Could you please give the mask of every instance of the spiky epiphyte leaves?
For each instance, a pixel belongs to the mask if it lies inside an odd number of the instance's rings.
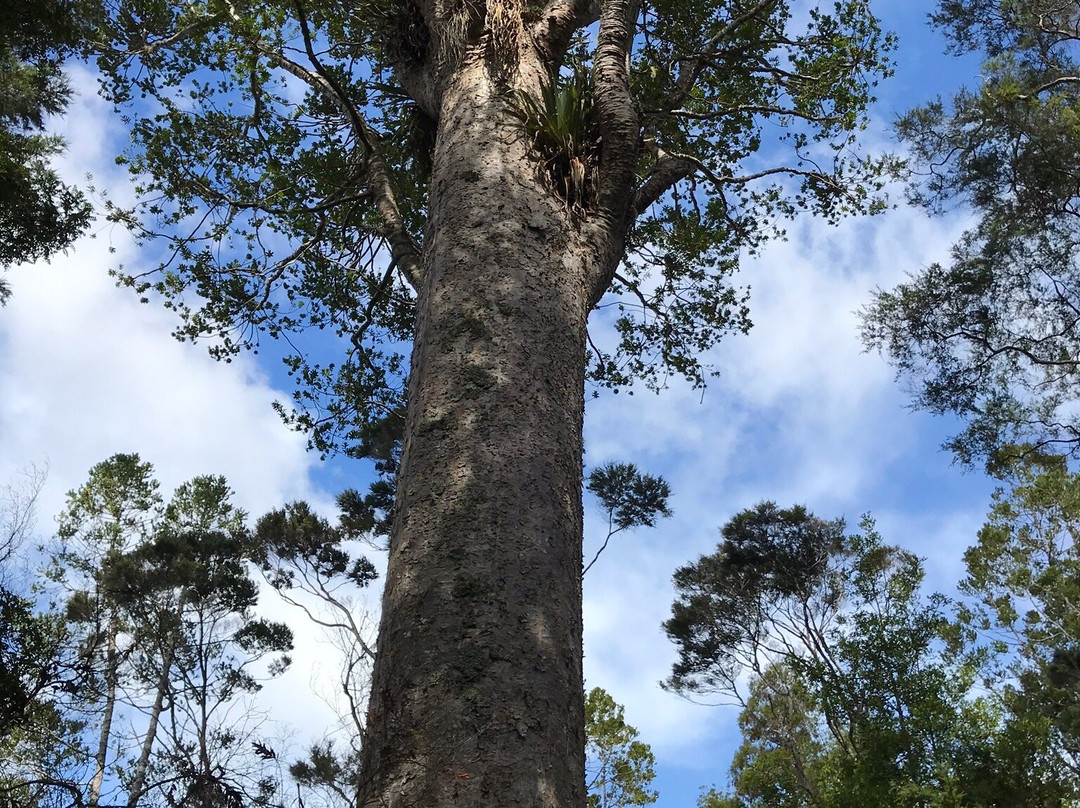
[[[543,161],[543,168],[555,192],[564,199],[571,211],[581,213],[590,207],[595,194],[595,173],[599,160],[600,147],[596,111],[593,101],[590,73],[587,64],[577,59],[565,74],[541,85],[539,98],[520,90],[510,104],[521,123],[533,147]]]

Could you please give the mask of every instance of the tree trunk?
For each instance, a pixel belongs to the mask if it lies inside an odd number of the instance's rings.
[[[142,797],[151,754],[156,737],[157,730],[164,705],[164,700],[170,684],[170,674],[173,657],[173,647],[170,643],[165,649],[161,672],[157,686],[155,701],[152,707],[147,728],[128,794],[127,808],[135,808]]]
[[[430,195],[429,219],[411,369],[408,417],[365,743],[359,805],[379,808],[453,806],[576,808],[584,805],[584,724],[581,633],[582,431],[589,251],[574,232],[565,203],[549,191],[525,136],[481,64],[464,64],[443,95]]]
[[[115,708],[118,672],[117,637],[118,630],[115,621],[111,620],[109,626],[109,634],[107,642],[104,677],[106,685],[105,702],[103,710],[97,750],[94,756],[95,768],[89,787],[87,805],[91,808],[97,808],[100,800],[107,760],[108,747],[111,733],[111,725]]]

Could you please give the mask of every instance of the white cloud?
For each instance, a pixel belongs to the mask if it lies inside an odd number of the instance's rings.
[[[672,571],[715,548],[718,528],[739,510],[763,499],[805,504],[823,517],[845,516],[854,527],[863,511],[883,509],[879,523],[887,541],[902,543],[928,558],[928,586],[941,589],[957,581],[961,549],[973,539],[973,521],[985,501],[986,486],[952,467],[948,456],[938,452],[941,424],[927,416],[911,413],[885,362],[861,349],[857,313],[875,287],[887,288],[927,263],[942,259],[963,222],[929,221],[916,211],[900,209],[874,219],[845,223],[835,230],[810,222],[793,227],[791,241],[771,245],[760,257],[746,261],[740,281],[751,285],[752,333],[728,338],[714,353],[721,374],[703,394],[678,387],[661,395],[609,396],[590,402],[587,422],[587,466],[613,460],[633,461],[646,471],[663,474],[672,485],[674,517],[655,528],[618,536],[586,579],[586,668],[590,683],[609,689],[658,755],[663,771],[682,773],[673,787],[686,790],[690,779],[702,784],[724,780],[736,736],[734,708],[697,706],[661,691],[656,683],[668,675],[676,653],[659,626],[670,615]],[[586,553],[590,558],[604,536],[596,516],[588,521]]]

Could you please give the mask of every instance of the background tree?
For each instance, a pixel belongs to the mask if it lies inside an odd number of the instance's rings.
[[[909,147],[914,171],[912,198],[933,211],[965,206],[974,211],[977,223],[954,245],[950,262],[927,267],[893,290],[880,292],[863,313],[865,343],[885,354],[914,389],[916,405],[937,413],[954,412],[966,422],[966,429],[948,444],[962,460],[988,459],[1020,442],[1074,455],[1080,446],[1080,427],[1073,404],[1078,397],[1080,330],[1077,214],[1080,209],[1080,130],[1076,123],[1080,75],[1077,59],[1078,5],[1044,0],[954,2],[942,0],[932,18],[957,54],[978,53],[986,57],[978,86],[960,91],[947,102],[938,99],[901,117],[896,130]]]
[[[50,575],[67,591],[65,630],[70,632],[85,679],[63,717],[80,717],[94,734],[90,775],[71,779],[73,804],[92,806],[101,804],[213,806],[266,804],[277,787],[277,777],[267,774],[268,763],[253,746],[260,712],[244,700],[259,689],[261,680],[287,668],[292,635],[286,626],[255,615],[259,587],[249,572],[253,536],[245,524],[246,515],[230,503],[231,492],[224,478],[203,476],[181,485],[164,504],[151,466],[136,455],[116,455],[92,468],[87,483],[70,493],[60,524]]]
[[[105,91],[130,120],[135,143],[127,155],[142,201],[114,214],[144,236],[165,235],[168,254],[158,268],[139,265],[122,274],[142,294],[157,293],[180,314],[179,336],[208,339],[221,358],[280,335],[298,349],[286,359],[299,384],[291,418],[321,451],[356,447],[369,423],[408,403],[386,582],[364,757],[362,803],[425,804],[575,805],[583,802],[583,684],[581,670],[582,417],[585,376],[607,385],[662,384],[671,373],[702,383],[710,370],[697,358],[724,334],[748,327],[743,294],[729,283],[739,256],[776,232],[775,222],[804,208],[827,216],[878,208],[882,162],[850,157],[890,44],[863,0],[792,10],[784,0],[693,1],[674,3],[378,0],[358,5],[328,0],[209,0],[172,7],[149,0],[107,0],[90,39],[105,75]],[[616,329],[587,359],[589,313],[610,293],[604,320]],[[315,365],[307,333],[337,349],[336,357]]]
[[[377,541],[383,531],[370,506],[353,491],[347,491],[338,497],[340,516],[337,526],[316,514],[306,502],[293,503],[260,517],[256,527],[253,557],[266,578],[285,601],[301,609],[313,624],[320,627],[340,654],[340,676],[335,682],[335,693],[327,699],[337,710],[340,726],[328,728],[327,736],[308,747],[305,757],[289,765],[289,775],[305,794],[304,804],[346,808],[355,805],[359,780],[360,753],[366,732],[367,717],[362,695],[368,689],[374,656],[372,626],[368,624],[367,612],[359,601],[360,593],[378,578],[373,564],[351,546],[360,541]],[[380,481],[392,486],[392,478]]]
[[[72,639],[63,618],[57,613],[39,611],[18,567],[25,562],[25,545],[34,532],[37,499],[46,477],[44,468],[30,467],[0,488],[0,804],[15,806],[65,806],[78,804],[82,796],[81,783],[88,754],[81,739],[82,726],[70,709],[84,679],[71,648]]]
[[[68,494],[67,506],[58,519],[58,544],[52,559],[51,577],[67,590],[66,616],[80,645],[79,654],[90,676],[83,694],[92,707],[98,735],[93,752],[94,769],[86,796],[86,804],[91,808],[99,804],[114,738],[113,724],[125,673],[125,650],[120,646],[121,635],[134,629],[125,619],[133,612],[129,599],[134,595],[129,583],[114,574],[124,566],[125,556],[149,541],[161,508],[161,499],[151,465],[133,454],[118,454],[91,468],[87,482]]]
[[[1080,617],[1075,606],[1080,596],[1080,558],[1075,538],[1080,534],[1080,475],[1070,474],[1062,456],[1030,456],[1010,471],[1010,487],[997,490],[986,526],[979,532],[978,542],[965,553],[968,574],[960,588],[977,599],[977,606],[966,616],[972,625],[986,633],[1006,652],[993,678],[994,685],[1003,691],[1018,719],[1047,732],[1046,748],[1072,770],[1072,782],[1080,773],[1080,674]]]
[[[80,41],[75,0],[45,0],[29,3],[18,0],[0,1],[0,195],[0,267],[42,259],[69,246],[90,222],[91,208],[80,191],[62,183],[49,165],[49,159],[63,150],[63,140],[43,133],[48,117],[65,111],[71,92],[59,66]],[[0,305],[5,302],[10,292],[6,281],[0,276]]]
[[[586,733],[586,781],[589,808],[625,808],[650,805],[656,801],[658,794],[650,786],[655,775],[655,759],[648,745],[638,740],[638,731],[625,722],[623,707],[615,703],[611,696],[600,688],[593,688],[585,696]]]
[[[142,596],[129,602],[135,607],[130,624],[134,626],[130,663],[142,685],[147,723],[140,731],[140,751],[126,782],[128,808],[147,803],[152,792],[158,801],[195,806],[264,804],[278,787],[252,746],[262,740],[258,735],[260,712],[248,699],[261,688],[260,680],[281,674],[288,666],[293,634],[285,624],[256,616],[259,588],[248,567],[254,537],[245,524],[246,514],[230,503],[231,491],[223,477],[199,476],[177,488],[154,529],[152,540],[130,553],[116,573]]]
[[[924,572],[916,556],[884,543],[869,519],[864,519],[861,533],[847,535],[841,521],[821,521],[799,507],[783,510],[767,502],[736,515],[722,530],[724,539],[717,552],[675,572],[679,599],[665,628],[680,650],[669,685],[680,693],[721,695],[740,703],[743,740],[732,766],[732,792],[705,794],[702,806],[921,806],[998,805],[1002,794],[1024,795],[1025,805],[1060,805],[1064,794],[1040,750],[1046,736],[1005,720],[1002,705],[972,691],[980,668],[980,654],[958,653],[964,638],[943,616],[944,599],[919,594]],[[986,764],[994,759],[1040,763],[1040,767],[1003,766],[994,780],[997,795],[985,785]]]

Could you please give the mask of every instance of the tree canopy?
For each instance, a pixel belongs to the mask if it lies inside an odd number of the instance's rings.
[[[410,341],[419,257],[430,234],[424,227],[441,86],[499,8],[434,6],[397,0],[348,5],[328,0],[254,3],[214,0],[167,8],[145,0],[105,3],[90,42],[106,79],[105,90],[128,121],[134,142],[124,158],[136,179],[141,201],[132,209],[111,211],[145,239],[163,235],[168,246],[159,266],[127,267],[121,276],[142,294],[157,293],[181,316],[177,335],[207,340],[220,358],[261,344],[264,337],[287,336],[296,349],[283,351],[298,388],[287,417],[310,432],[317,449],[357,449],[364,424],[398,405],[403,391],[404,346]],[[851,156],[878,78],[888,74],[892,38],[881,32],[865,0],[850,0],[797,13],[781,0],[727,3],[697,0],[654,7],[646,2],[635,13],[626,90],[639,113],[624,149],[633,188],[627,258],[609,289],[616,338],[596,337],[591,375],[600,384],[620,386],[642,379],[655,387],[673,373],[702,384],[709,371],[701,354],[725,333],[749,328],[744,294],[730,281],[741,254],[781,231],[777,222],[806,208],[832,218],[847,212],[878,209],[887,161]],[[506,111],[526,130],[552,179],[551,193],[566,194],[563,174],[578,172],[582,192],[566,203],[584,219],[599,214],[601,134],[608,115],[598,39],[589,31],[599,10],[587,2],[514,5],[514,24],[544,54],[541,80],[509,82]],[[338,358],[323,363],[310,359],[302,336],[330,333]]]
[[[1080,133],[1076,119],[1078,83],[1076,5],[1042,0],[955,2],[943,0],[931,20],[947,35],[953,53],[980,53],[985,59],[979,84],[915,109],[900,119],[896,130],[910,150],[913,172],[912,197],[930,210],[971,209],[976,222],[953,247],[950,261],[924,268],[891,291],[880,291],[863,313],[865,344],[884,353],[914,390],[916,405],[937,413],[955,412],[967,425],[949,444],[962,461],[1008,459],[1010,445],[1027,444],[1072,454],[1080,447],[1080,426],[1076,419],[1078,337],[1077,213],[1080,196]]]
[[[717,694],[739,704],[742,741],[731,766],[731,790],[704,793],[701,808],[824,808],[858,806],[1064,805],[1077,794],[1077,780],[1047,748],[1052,734],[1034,712],[977,687],[987,657],[963,627],[949,620],[942,597],[921,594],[922,563],[910,553],[885,543],[868,517],[857,534],[847,534],[841,521],[821,521],[799,507],[784,509],[765,503],[736,515],[723,529],[724,540],[715,553],[675,572],[678,598],[665,628],[680,652],[667,686],[689,694]]]
[[[60,66],[80,42],[75,0],[44,0],[32,3],[6,0],[0,4],[0,267],[42,259],[69,246],[89,223],[91,208],[81,192],[62,183],[48,160],[63,151],[62,139],[44,133],[48,116],[64,112],[71,93]],[[0,304],[10,295],[6,282],[0,277]]]

